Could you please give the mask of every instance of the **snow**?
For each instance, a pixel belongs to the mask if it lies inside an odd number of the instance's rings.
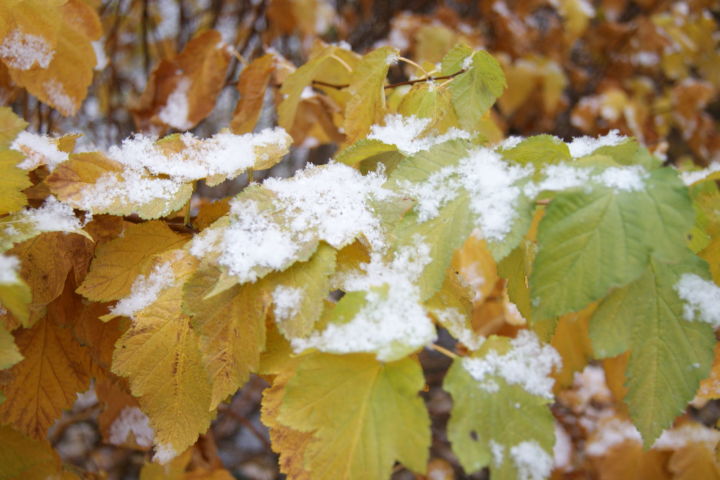
[[[42,36],[25,33],[17,28],[5,36],[0,48],[0,56],[9,67],[15,69],[24,71],[36,67],[47,69],[54,56],[55,52],[51,45]]]
[[[640,434],[636,428],[631,422],[615,417],[601,419],[599,423],[597,431],[591,436],[586,445],[586,453],[591,456],[603,456],[614,447],[628,441],[637,442],[641,442],[641,438]]]
[[[474,58],[474,54],[471,54],[464,58],[462,65],[462,70],[468,71],[473,65]]]
[[[681,172],[681,177],[684,183],[689,186],[697,182],[702,180],[708,176],[716,172],[720,171],[720,162],[714,162],[706,168],[701,170],[686,172]]]
[[[475,303],[482,300],[483,293],[480,288],[485,284],[485,279],[482,274],[480,264],[476,261],[471,263],[462,265],[460,272],[460,277],[463,283],[471,289],[473,293],[472,301]]]
[[[657,449],[677,450],[690,444],[703,443],[712,450],[720,440],[720,432],[697,423],[686,423],[678,427],[664,431],[662,435],[657,439],[652,448]]]
[[[501,354],[494,350],[490,351],[481,358],[465,357],[462,361],[462,365],[466,370],[479,384],[482,389],[491,392],[499,391],[499,386],[495,380],[487,377],[500,376],[509,384],[518,384],[529,393],[549,399],[553,398],[552,388],[554,380],[549,376],[553,369],[561,367],[561,358],[554,348],[549,345],[542,345],[535,334],[528,330],[520,330],[516,338],[510,341],[511,348],[507,353]]]
[[[177,36],[180,23],[180,11],[178,3],[174,0],[157,0],[156,5],[158,22],[153,33],[156,40],[173,39]]]
[[[128,441],[129,434],[132,434],[137,445],[143,447],[151,447],[154,437],[154,431],[149,422],[149,418],[137,407],[125,407],[113,422],[109,430],[109,443],[116,445],[121,445]]]
[[[19,168],[29,171],[33,170],[41,165],[46,165],[49,171],[53,171],[57,165],[68,159],[68,154],[59,150],[55,142],[50,137],[29,132],[23,130],[15,139],[9,148],[25,153],[26,157],[23,161],[18,164]]]
[[[96,64],[94,68],[95,71],[101,71],[109,64],[109,60],[105,52],[104,44],[104,40],[103,39],[99,40],[92,41],[92,45],[96,58]]]
[[[689,321],[700,320],[708,323],[716,329],[720,327],[720,288],[711,281],[703,279],[697,275],[687,273],[682,275],[675,288],[680,298],[686,302],[683,309],[684,318]]]
[[[290,287],[282,285],[278,285],[273,291],[272,295],[274,306],[274,311],[273,311],[276,322],[280,323],[286,320],[293,318],[298,312],[301,305],[304,292],[303,288]]]
[[[555,443],[553,449],[553,460],[554,468],[565,470],[569,470],[571,466],[572,450],[572,439],[565,429],[555,420]]]
[[[501,465],[504,459],[504,451],[505,447],[498,443],[493,440],[489,440],[489,444],[495,465]]]
[[[443,135],[420,137],[432,120],[428,118],[421,118],[414,116],[405,116],[398,114],[390,114],[385,117],[383,125],[373,125],[367,138],[377,140],[389,145],[395,145],[402,154],[411,155],[429,149],[433,146],[454,139],[471,139],[471,133],[455,128],[451,128]]]
[[[636,165],[627,167],[611,167],[606,169],[602,172],[594,177],[593,180],[618,191],[640,191],[644,189],[644,180],[647,176],[647,173],[643,167]]]
[[[609,167],[599,173],[594,173],[595,168],[585,167],[577,167],[565,164],[558,164],[545,166],[541,173],[543,178],[540,182],[527,184],[523,190],[524,194],[530,198],[536,197],[542,191],[560,191],[580,187],[591,189],[593,184],[611,188],[617,192],[624,191],[640,191],[644,189],[648,172],[640,166]]]
[[[52,195],[47,197],[43,205],[36,209],[24,209],[22,213],[22,218],[33,223],[37,232],[45,232],[58,231],[73,232],[81,229],[82,225],[80,221],[75,215],[71,207],[59,201]]]
[[[347,276],[343,289],[348,292],[366,291],[365,304],[349,322],[341,324],[330,323],[324,331],[314,333],[307,338],[291,338],[291,344],[296,354],[314,347],[321,351],[340,354],[358,352],[375,353],[379,361],[393,361],[435,340],[436,336],[434,325],[421,306],[420,291],[415,282],[429,260],[430,249],[419,236],[413,246],[401,248],[397,251],[391,263],[384,262],[381,255],[374,253],[371,257],[371,262],[362,266],[363,273]]]
[[[179,453],[174,449],[172,445],[166,444],[158,444],[155,448],[155,452],[153,460],[161,464],[166,464],[175,458]]]
[[[524,441],[510,448],[510,453],[514,463],[518,471],[518,480],[542,480],[548,477],[552,471],[553,463],[553,458],[535,441]]]
[[[19,279],[17,273],[20,263],[18,257],[0,254],[0,285],[17,283]]]
[[[571,155],[576,158],[582,157],[591,154],[597,149],[606,146],[614,146],[619,144],[626,140],[628,137],[621,136],[617,130],[612,130],[605,136],[594,138],[584,136],[575,138],[568,145]]]
[[[485,340],[483,336],[479,335],[467,326],[468,322],[465,315],[455,308],[445,308],[447,309],[435,310],[432,312],[438,320],[453,336],[470,350],[475,351],[481,347]]]
[[[157,299],[160,292],[173,284],[175,280],[175,276],[170,262],[156,265],[154,269],[147,275],[141,275],[136,278],[132,286],[130,295],[122,299],[111,309],[110,314],[115,315],[133,318],[136,313],[150,305]]]
[[[510,136],[505,139],[499,144],[495,147],[504,150],[509,150],[518,146],[521,142],[525,140],[525,138],[520,136]]]
[[[173,91],[168,97],[165,104],[158,113],[158,118],[163,122],[169,126],[179,130],[189,130],[194,124],[188,120],[189,111],[188,92],[191,85],[190,79],[186,78],[181,78]]]
[[[63,85],[58,80],[48,80],[43,84],[43,88],[49,99],[51,104],[57,108],[62,113],[66,115],[74,113],[75,109],[75,104],[72,98],[67,94]]]

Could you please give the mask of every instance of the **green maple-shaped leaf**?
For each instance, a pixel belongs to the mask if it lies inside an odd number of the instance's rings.
[[[527,478],[528,469],[537,473],[544,470],[549,474],[552,464],[552,450],[554,442],[554,421],[548,405],[551,401],[546,397],[532,394],[519,385],[509,383],[497,375],[489,375],[483,382],[491,382],[491,389],[477,381],[462,364],[470,358],[457,358],[452,364],[442,386],[452,395],[453,403],[448,428],[448,435],[453,451],[468,474],[489,466],[493,478],[504,479],[529,478],[542,478],[542,474]],[[509,347],[507,338],[491,337],[474,357],[480,358],[490,350],[504,351]],[[524,451],[534,452],[537,463],[529,466],[524,460]]]
[[[666,263],[653,257],[640,277],[625,287],[613,291],[600,305],[591,320],[590,333],[594,351],[601,358],[614,356],[627,350],[631,351],[626,373],[628,392],[625,400],[629,407],[632,420],[642,435],[645,446],[650,447],[659,436],[685,408],[697,391],[700,381],[708,375],[714,358],[713,351],[715,340],[712,327],[708,324],[696,321],[688,321],[683,318],[683,303],[674,287],[683,273],[693,273],[708,278],[707,265],[687,249],[685,257],[677,263]]]
[[[642,272],[647,264],[650,253],[668,260],[676,259],[683,252],[686,234],[692,226],[694,215],[687,190],[670,169],[658,169],[649,173],[644,190],[620,191],[596,186],[589,190],[572,190],[560,193],[551,203],[539,227],[538,236],[539,249],[530,279],[534,310],[533,319],[541,320],[578,310],[606,295],[611,288],[623,286],[637,278]]]
[[[316,354],[302,358],[287,385],[278,417],[280,423],[296,431],[313,433],[313,440],[304,452],[304,465],[314,479],[389,479],[396,459],[412,471],[425,472],[430,442],[430,421],[422,400],[418,394],[424,383],[421,367],[416,359],[408,358],[389,363],[378,362],[372,355],[356,354],[338,356],[323,354]]]

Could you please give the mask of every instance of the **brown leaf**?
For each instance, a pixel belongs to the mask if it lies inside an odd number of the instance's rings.
[[[232,132],[236,134],[250,133],[254,129],[262,109],[265,93],[273,73],[275,61],[275,55],[269,53],[252,61],[242,72],[237,84],[237,89],[240,95],[240,99],[235,109],[230,125]]]

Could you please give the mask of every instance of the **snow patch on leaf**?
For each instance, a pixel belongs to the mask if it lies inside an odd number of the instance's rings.
[[[19,278],[17,273],[20,263],[18,258],[14,256],[0,254],[0,285],[7,284],[13,284],[18,282]]]
[[[675,286],[675,289],[680,297],[686,302],[684,306],[683,313],[684,318],[689,321],[699,320],[710,324],[716,329],[720,327],[720,288],[711,281],[703,279],[697,275],[693,274],[683,274]]]
[[[158,113],[158,118],[163,122],[169,126],[181,130],[186,130],[192,127],[193,123],[188,120],[189,111],[188,92],[192,82],[187,78],[182,78],[178,83],[176,87],[168,97],[164,106]]]
[[[116,445],[122,445],[127,441],[130,434],[132,434],[137,445],[143,447],[151,447],[154,437],[154,431],[149,422],[149,418],[138,407],[125,407],[112,424],[109,431],[109,442]]]
[[[23,152],[27,157],[17,165],[20,168],[29,171],[33,170],[41,165],[46,165],[49,171],[53,171],[57,165],[68,159],[68,154],[59,150],[50,137],[29,132],[23,130],[15,139],[9,148]]]
[[[278,285],[273,291],[272,296],[274,304],[274,314],[276,322],[281,322],[291,318],[297,314],[303,298],[304,289],[300,288]]]
[[[518,471],[518,480],[543,480],[549,476],[553,467],[553,458],[535,441],[525,441],[510,448],[510,453],[514,463]]]
[[[383,125],[373,125],[367,138],[377,140],[389,145],[395,145],[399,151],[406,155],[411,155],[430,148],[435,145],[454,139],[471,139],[471,133],[455,128],[449,129],[444,135],[420,137],[433,119],[427,118],[421,118],[414,116],[405,116],[398,114],[390,114],[385,117]]]
[[[555,381],[549,376],[554,368],[559,368],[561,364],[561,358],[555,349],[549,345],[542,345],[535,334],[528,330],[521,330],[516,338],[510,341],[511,348],[506,354],[500,354],[493,349],[481,358],[466,357],[462,361],[463,366],[482,388],[490,392],[495,392],[499,390],[499,385],[490,376],[501,376],[508,384],[517,384],[531,394],[549,399],[553,398],[552,387]]]
[[[71,207],[59,201],[53,196],[49,196],[41,207],[34,209],[24,209],[23,214],[24,218],[32,222],[36,230],[40,232],[64,231],[69,232],[80,230],[82,227],[80,220],[76,217]]]
[[[18,28],[9,33],[0,45],[0,56],[10,68],[21,70],[29,70],[36,66],[43,69],[47,69],[54,56],[55,52],[49,43],[41,36],[25,33]]]
[[[613,417],[600,422],[598,429],[590,439],[586,445],[586,453],[591,456],[602,456],[615,446],[623,443],[629,441],[640,443],[641,439],[640,433],[637,429],[631,422]]]
[[[153,303],[157,298],[160,292],[173,284],[175,280],[175,276],[170,262],[156,265],[154,269],[147,275],[140,275],[134,282],[132,286],[130,295],[120,300],[110,311],[110,315],[124,316],[133,318],[136,313]]]
[[[568,145],[567,143],[571,155],[576,158],[582,157],[590,154],[601,147],[618,145],[627,139],[627,137],[620,135],[618,130],[612,130],[607,135],[595,138],[585,136],[574,138]]]

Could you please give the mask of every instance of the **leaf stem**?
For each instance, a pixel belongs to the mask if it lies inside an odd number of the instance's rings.
[[[448,358],[455,359],[459,357],[457,354],[441,346],[434,343],[432,343],[427,346],[431,349],[438,352],[448,357]]]

